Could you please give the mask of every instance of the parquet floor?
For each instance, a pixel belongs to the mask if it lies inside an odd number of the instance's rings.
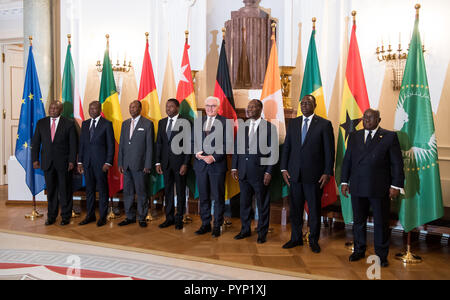
[[[214,259],[224,263],[237,263],[254,267],[264,267],[282,271],[296,272],[342,279],[367,279],[366,271],[371,266],[364,261],[352,263],[348,262],[349,251],[344,247],[345,242],[352,239],[351,229],[330,230],[323,227],[320,243],[322,250],[321,254],[315,254],[306,246],[287,250],[280,248],[290,238],[290,226],[271,225],[275,230],[268,235],[267,243],[260,245],[256,243],[257,235],[253,234],[250,238],[238,241],[232,239],[240,230],[240,219],[233,219],[231,228],[224,229],[222,236],[214,239],[211,235],[197,236],[193,233],[200,227],[201,222],[199,216],[192,216],[194,222],[186,225],[182,231],[177,231],[172,227],[160,230],[157,226],[165,220],[161,212],[152,212],[156,219],[146,228],[141,228],[136,224],[121,227],[117,225],[123,218],[111,221],[107,226],[99,228],[94,223],[84,226],[77,225],[84,217],[73,219],[70,225],[63,227],[59,225],[60,217],[55,225],[44,227],[45,217],[32,221],[25,219],[24,215],[31,211],[31,206],[25,205],[6,205],[7,195],[7,186],[0,186],[0,229],[39,234],[140,248],[202,258]],[[450,279],[450,253],[448,245],[443,245],[438,242],[416,241],[413,245],[413,252],[423,257],[424,262],[417,265],[405,265],[393,258],[395,254],[404,250],[403,236],[393,234],[390,249],[390,267],[381,269],[381,279]],[[369,248],[368,255],[373,254],[373,234],[368,233]],[[46,213],[46,207],[37,207],[41,213]]]

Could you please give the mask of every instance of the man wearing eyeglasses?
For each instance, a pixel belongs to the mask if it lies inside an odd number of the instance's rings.
[[[225,204],[225,178],[227,170],[227,165],[225,141],[226,133],[226,118],[222,116],[218,115],[220,104],[220,100],[215,97],[208,97],[205,102],[206,116],[202,116],[202,131],[193,133],[195,137],[192,142],[195,155],[193,167],[195,172],[199,191],[200,203],[200,212],[202,223],[200,229],[195,232],[198,236],[211,232],[211,220],[212,222],[211,209],[212,201],[214,201],[214,225],[212,231],[212,237],[219,237],[221,234],[220,229],[224,221],[223,217]]]

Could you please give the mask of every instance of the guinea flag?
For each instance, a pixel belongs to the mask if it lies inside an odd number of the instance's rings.
[[[315,37],[316,29],[314,24],[310,40],[309,45],[305,68],[298,110],[298,116],[302,115],[300,104],[304,96],[308,95],[312,95],[315,97],[317,106],[315,110],[315,114],[323,118],[327,119],[327,113],[326,109],[319,65],[318,57],[316,48]],[[336,185],[334,177],[332,177],[327,185],[324,187],[321,206],[325,207],[333,203],[337,200]]]
[[[183,55],[180,74],[179,81],[177,89],[177,94],[176,98],[180,103],[180,115],[192,121],[196,118],[196,113],[197,109],[194,88],[188,52],[189,46],[186,38]]]
[[[109,55],[109,41],[105,50],[99,97],[99,100],[102,105],[102,115],[108,120],[112,122],[115,140],[115,148],[114,163],[112,168],[110,168],[108,176],[109,190],[110,197],[114,196],[117,192],[121,190],[123,185],[123,178],[118,169],[117,161],[118,157],[118,147],[121,133],[122,117],[118,94],[115,83],[111,62]]]
[[[148,37],[147,37],[145,53],[144,54],[143,68],[142,68],[138,99],[142,105],[142,110],[141,115],[151,120],[153,123],[155,130],[155,134],[158,130],[158,121],[162,118],[160,109],[160,105],[158,97],[154,75],[149,50],[149,46]],[[163,176],[156,173],[153,167],[150,177],[150,195],[155,195],[160,190],[164,188],[164,183]],[[156,139],[156,133],[154,138]]]
[[[352,30],[347,63],[342,103],[340,117],[340,125],[338,133],[338,139],[336,161],[336,184],[340,186],[342,164],[346,149],[349,134],[363,128],[362,118],[365,111],[370,108],[366,85],[357,41],[356,36],[356,21],[354,20]],[[353,214],[351,202],[351,196],[345,197],[339,189],[342,213],[344,218],[344,222],[347,224],[353,221]]]
[[[230,79],[229,71],[225,47],[225,41],[223,38],[220,54],[215,87],[214,96],[220,99],[219,115],[226,117],[228,119],[233,119],[235,123],[234,130],[235,135],[237,131],[237,117],[234,100],[232,87]],[[231,176],[231,157],[229,156],[227,161],[228,165],[228,170],[226,175],[225,184],[225,199],[229,199],[236,195],[240,192],[239,185]]]

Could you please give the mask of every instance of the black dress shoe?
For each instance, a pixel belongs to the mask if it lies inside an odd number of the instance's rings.
[[[365,253],[361,253],[355,252],[351,254],[349,258],[349,261],[352,262],[358,261],[364,258],[365,258]]]
[[[97,223],[97,227],[101,227],[107,224],[106,219],[100,219]]]
[[[211,232],[211,225],[202,225],[199,230],[196,231],[195,234],[200,235],[207,234],[205,233]]]
[[[147,223],[144,219],[144,221],[139,221],[139,226],[143,228],[147,227]]]
[[[214,227],[212,231],[212,236],[214,237],[218,237],[222,234],[221,233],[220,227]]]
[[[251,232],[249,232],[243,233],[241,232],[233,238],[236,240],[238,240],[246,238],[251,236]]]
[[[63,219],[60,224],[61,226],[65,226],[69,224],[70,224],[70,220],[67,220]]]
[[[260,244],[266,243],[266,236],[258,236],[257,243]]]
[[[175,224],[174,221],[170,221],[166,220],[166,221],[159,225],[158,227],[161,228],[166,228]]]
[[[55,223],[55,220],[47,219],[45,223],[46,227],[47,226],[51,225]]]
[[[136,220],[132,220],[126,219],[124,220],[117,225],[120,226],[124,226],[134,223],[136,223]]]
[[[310,247],[313,253],[320,253],[321,251],[321,249],[318,243],[312,243],[311,242]]]
[[[88,224],[96,221],[96,219],[92,218],[86,218],[77,225],[81,225],[80,226],[86,225]]]
[[[380,266],[383,267],[388,267],[389,265],[387,258],[380,258]]]
[[[182,230],[183,228],[183,222],[178,222],[176,223],[175,224],[175,229],[178,230]]]
[[[287,249],[293,248],[297,246],[303,246],[303,240],[297,241],[295,241],[289,240],[287,243],[282,246],[282,248]]]

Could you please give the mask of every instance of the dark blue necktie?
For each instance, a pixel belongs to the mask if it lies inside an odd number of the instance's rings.
[[[90,132],[90,141],[92,141],[94,134],[96,121],[94,118],[91,126],[89,130]]]
[[[372,131],[370,130],[368,135],[367,136],[365,145],[368,146],[369,146],[372,140]]]
[[[302,146],[304,142],[307,134],[308,128],[308,123],[309,119],[307,117],[304,121],[304,124],[302,130],[302,134],[301,138],[302,144]]]
[[[172,132],[172,129],[173,119],[170,119],[168,127],[166,133],[169,140],[170,140]]]

